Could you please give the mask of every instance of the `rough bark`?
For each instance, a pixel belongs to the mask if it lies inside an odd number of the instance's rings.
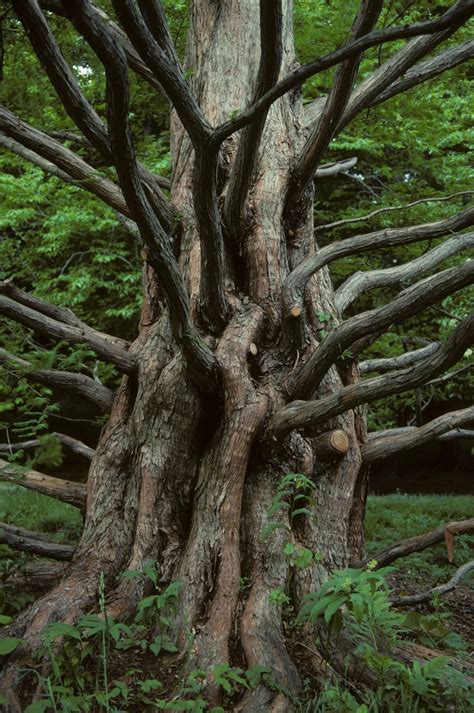
[[[25,488],[60,500],[71,504],[82,509],[85,509],[86,493],[86,488],[83,484],[65,480],[46,475],[34,470],[20,470],[0,458],[0,481],[13,482]]]

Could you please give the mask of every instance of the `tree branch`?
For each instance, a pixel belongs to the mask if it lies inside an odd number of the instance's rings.
[[[53,432],[51,435],[56,437],[60,442],[63,445],[68,448],[74,453],[83,457],[90,461],[94,455],[95,451],[84,443],[68,435],[56,432]],[[41,439],[31,439],[31,440],[13,443],[0,443],[0,452],[11,453],[21,450],[27,450],[41,446]]]
[[[460,426],[468,424],[474,421],[474,407],[473,407],[447,413],[422,426],[405,429],[396,429],[385,431],[380,434],[374,433],[369,435],[369,441],[360,447],[364,462],[369,463],[392,456],[423,445],[452,431]]]
[[[446,533],[453,534],[463,534],[474,530],[474,519],[447,523],[429,532],[402,540],[379,552],[367,558],[357,566],[364,567],[370,562],[374,560],[377,562],[376,570],[387,566],[398,559],[413,553],[421,551],[439,543],[446,539]]]
[[[453,332],[445,344],[433,354],[411,367],[349,385],[330,395],[317,401],[295,401],[284,407],[271,418],[266,431],[275,438],[281,438],[294,429],[312,428],[328,420],[357,406],[370,403],[380,398],[403,392],[418,387],[431,378],[441,373],[462,358],[466,349],[474,342],[474,313],[463,321]]]
[[[336,175],[340,173],[345,173],[355,166],[358,161],[358,157],[351,157],[351,158],[329,163],[319,166],[315,173],[315,178],[323,178]]]
[[[431,269],[449,257],[474,246],[474,233],[466,233],[455,236],[425,254],[408,263],[390,268],[363,272],[359,271],[352,274],[337,290],[335,294],[335,304],[341,314],[362,293],[380,287],[387,287],[400,284],[415,278]]]
[[[13,482],[20,486],[38,493],[52,497],[75,506],[83,510],[85,509],[86,498],[87,494],[87,487],[83,484],[62,479],[46,475],[35,470],[24,470],[14,466],[6,461],[0,459],[0,481],[7,482]]]
[[[300,67],[288,75],[270,90],[259,100],[234,119],[224,123],[215,130],[214,141],[220,143],[253,120],[279,98],[292,89],[300,86],[306,79],[330,68],[370,48],[386,42],[409,38],[434,33],[454,25],[458,26],[468,20],[474,12],[474,6],[471,0],[460,0],[437,20],[410,24],[403,27],[394,27],[376,31],[355,40],[344,47]]]
[[[399,356],[395,357],[384,358],[367,360],[359,363],[359,370],[361,374],[372,372],[376,372],[383,373],[415,364],[420,360],[432,354],[440,348],[440,342],[433,342],[418,350],[405,352]]]
[[[9,143],[5,138],[1,141],[5,147],[60,178],[94,194],[122,215],[130,216],[130,212],[119,187],[110,180],[105,178],[95,169],[88,164],[79,156],[46,134],[30,126],[17,117],[4,107],[0,107],[0,130],[10,139]]]
[[[12,4],[17,15],[24,26],[34,50],[67,113],[90,142],[99,152],[108,164],[112,163],[112,151],[106,128],[97,114],[85,97],[76,78],[63,56],[52,32],[42,12],[37,0],[12,0]],[[175,216],[168,201],[163,195],[153,175],[140,165],[139,171],[153,208],[167,227],[172,224]],[[67,8],[71,7],[72,3],[68,3]]]
[[[336,260],[370,250],[401,245],[405,245],[424,240],[443,236],[448,233],[457,231],[474,224],[474,208],[471,207],[444,220],[399,228],[385,229],[339,241],[326,246],[302,261],[290,274],[283,285],[282,294],[283,316],[284,320],[292,319],[292,310],[296,310],[297,314],[301,315],[304,290],[311,276],[323,267]]]
[[[261,113],[251,125],[246,127],[242,133],[224,205],[224,217],[228,232],[236,242],[242,240],[242,228],[245,217],[245,204],[255,169],[259,147],[268,112],[268,109]],[[282,35],[283,31],[282,8],[281,0],[260,0],[260,42],[261,46],[260,63],[255,90],[252,99],[253,104],[257,101],[277,82],[280,70],[283,52]]]
[[[41,299],[21,289],[14,284],[11,279],[0,281],[0,295],[5,295],[12,300],[22,305],[38,312],[54,320],[73,327],[80,329],[82,333],[90,335],[98,339],[108,342],[127,352],[130,345],[126,340],[103,333],[91,327],[78,318],[70,309],[61,307]]]
[[[427,382],[426,386],[434,386],[445,382],[452,379],[460,374],[470,370],[474,368],[474,364],[469,364],[465,366],[452,372],[449,372],[437,378]]]
[[[313,178],[316,170],[335,133],[350,96],[357,74],[362,54],[359,53],[342,62],[337,69],[331,89],[320,118],[312,130],[295,165],[292,179],[286,199],[285,210],[287,214],[295,209]],[[383,6],[383,0],[362,0],[357,16],[351,28],[351,35],[355,39],[365,36],[372,30],[377,21]]]
[[[46,540],[43,536],[38,533],[23,529],[15,526],[0,522],[0,543],[6,544],[15,549],[37,555],[63,561],[67,561],[71,560],[75,551],[76,547],[64,544],[59,544]]]
[[[5,316],[49,337],[75,344],[87,344],[97,353],[98,357],[105,361],[112,362],[123,372],[130,373],[135,370],[137,362],[135,356],[120,345],[114,343],[108,339],[104,339],[103,335],[89,328],[85,328],[64,324],[24,305],[0,294],[0,314]]]
[[[393,606],[398,607],[410,606],[417,605],[426,601],[432,600],[434,596],[441,596],[448,593],[456,588],[464,577],[470,572],[474,570],[474,559],[458,568],[454,575],[447,582],[420,593],[398,597],[391,595],[390,600]]]
[[[449,295],[474,282],[474,261],[467,261],[461,266],[450,268],[418,283],[402,293],[387,305],[361,313],[335,327],[292,377],[289,388],[293,398],[303,398],[313,393],[332,364],[356,341],[364,337],[383,331],[392,324],[403,321]]]
[[[111,390],[86,375],[50,369],[37,369],[29,362],[21,358],[15,356],[0,348],[0,364],[7,364],[16,367],[16,372],[30,381],[37,382],[49,387],[53,387],[63,389],[69,391],[86,399],[95,405],[102,411],[106,412],[110,410],[113,398],[113,394]]]
[[[145,243],[148,263],[153,267],[159,279],[168,303],[174,335],[183,352],[191,377],[201,388],[212,390],[216,387],[217,365],[214,354],[200,337],[191,321],[188,296],[169,239],[153,211],[142,188],[128,119],[129,105],[126,58],[121,48],[116,46],[103,24],[99,23],[91,11],[89,2],[84,1],[76,11],[75,23],[80,33],[85,37],[104,65],[107,82],[108,121],[115,162],[122,190]]]
[[[360,217],[344,219],[314,227],[315,232],[325,231],[337,227],[359,222],[365,222],[383,213],[408,209],[417,205],[429,202],[444,202],[457,197],[474,194],[474,191],[460,191],[446,196],[426,198],[421,199],[405,204],[398,206],[392,206],[375,210],[370,213]]]

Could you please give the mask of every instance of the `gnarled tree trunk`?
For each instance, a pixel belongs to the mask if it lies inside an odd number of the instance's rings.
[[[187,56],[190,90],[200,114],[186,97],[175,96],[159,71],[159,61],[175,62],[164,33],[143,40],[142,60],[156,75],[178,110],[172,117],[172,172],[171,203],[180,223],[172,239],[153,227],[158,215],[165,226],[166,217],[142,169],[122,164],[135,158],[127,153],[126,106],[114,73],[114,57],[89,3],[62,3],[62,12],[76,24],[104,63],[109,80],[109,139],[97,138],[93,116],[84,130],[90,141],[113,153],[128,214],[136,220],[144,245],[144,302],[138,338],[129,348],[127,361],[116,356],[125,373],[90,466],[84,533],[61,582],[20,615],[13,626],[28,644],[17,660],[37,647],[46,622],[56,620],[73,622],[79,613],[94,606],[100,574],[105,573],[110,612],[118,616],[130,614],[143,592],[141,579],[120,579],[123,570],[140,569],[150,560],[157,560],[162,583],[178,580],[183,584],[174,634],[182,650],[193,631],[192,665],[205,668],[221,662],[269,665],[280,687],[296,695],[302,684],[285,639],[281,608],[267,601],[272,589],[288,590],[296,607],[304,594],[319,587],[330,571],[363,559],[363,522],[368,473],[360,452],[367,438],[363,402],[405,388],[401,372],[396,374],[397,384],[383,376],[364,399],[355,358],[327,361],[322,377],[313,382],[300,370],[317,351],[321,326],[317,313],[330,314],[335,330],[340,321],[327,265],[337,254],[310,268],[318,249],[314,241],[312,183],[321,156],[335,132],[352,89],[360,52],[344,57],[319,126],[308,128],[298,84],[259,112],[239,133],[232,129],[232,117],[259,100],[281,80],[295,71],[291,0],[279,2],[193,0]],[[288,473],[303,473],[316,483],[314,517],[279,515],[287,525],[264,539],[261,535],[274,518],[267,514],[283,476]],[[248,695],[238,706],[240,711],[289,710],[291,702],[282,694],[262,687]],[[352,31],[355,39],[371,33],[382,4],[363,2]],[[286,540],[320,554],[307,569],[294,569],[282,550]],[[47,62],[33,24],[36,2],[13,4],[46,68]],[[116,3],[117,14],[130,39],[122,42],[130,62],[130,41],[137,47],[135,16],[127,14],[134,3]],[[459,334],[448,355],[430,354],[424,366],[426,379],[438,373],[461,350]],[[320,404],[323,409],[292,431],[292,417],[300,413],[302,403]],[[294,169],[304,157],[311,170],[310,182],[295,181]],[[287,282],[298,266],[311,265],[297,290]],[[363,235],[348,246],[349,253],[367,249],[372,242]],[[171,277],[174,255],[184,281],[182,294]],[[415,292],[405,309],[428,305]],[[370,338],[388,323],[382,321],[364,330]],[[153,31],[153,11],[139,3]],[[218,703],[221,691],[210,686],[210,701]],[[430,229],[436,236],[451,229],[447,224]],[[457,220],[461,228],[472,222],[472,213]],[[420,226],[405,242],[424,238]],[[447,277],[431,300],[446,293]],[[472,280],[472,270],[458,281],[460,287]],[[225,127],[217,139],[208,127]],[[387,235],[385,244],[395,244],[401,237]],[[354,342],[364,335],[354,331]]]

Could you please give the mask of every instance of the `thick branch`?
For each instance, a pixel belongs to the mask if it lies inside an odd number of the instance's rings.
[[[110,343],[123,350],[127,351],[129,347],[129,343],[123,339],[109,335],[94,329],[78,318],[70,309],[57,306],[33,295],[23,290],[17,286],[10,280],[0,281],[0,294],[6,296],[12,300],[22,305],[64,324],[80,329],[83,333]]]
[[[361,374],[372,372],[376,372],[383,373],[397,369],[413,365],[422,359],[438,350],[440,346],[440,342],[433,342],[418,350],[405,352],[399,356],[395,357],[384,358],[367,360],[359,363],[359,370]]]
[[[115,46],[107,30],[90,11],[90,2],[82,2],[75,18],[75,23],[99,57],[106,71],[108,120],[116,167],[123,192],[146,247],[147,260],[156,272],[168,302],[174,335],[183,352],[191,375],[201,388],[212,390],[216,386],[217,368],[215,357],[207,345],[200,337],[191,321],[189,303],[184,283],[171,247],[170,241],[149,203],[142,187],[129,125],[129,103],[126,59],[120,47]]]
[[[165,89],[181,121],[195,144],[204,142],[211,135],[211,128],[185,81],[179,66],[174,59],[170,60],[169,56],[160,46],[144,20],[137,6],[129,0],[113,0],[114,9],[120,21],[136,50],[143,60],[152,70]],[[91,4],[87,3],[90,22],[94,20],[91,10]],[[104,28],[104,24],[96,20],[96,24]],[[110,33],[108,35],[110,41]]]
[[[100,118],[85,97],[75,76],[63,56],[37,0],[11,0],[15,11],[24,26],[34,50],[67,113],[89,141],[101,154],[108,164],[112,164],[112,151],[106,128]],[[156,212],[167,226],[171,225],[174,217],[172,209],[160,189],[152,173],[140,166],[140,174]],[[72,3],[63,4],[69,16]],[[113,32],[108,28],[108,34],[113,37]]]
[[[326,246],[304,260],[291,272],[284,284],[282,291],[282,301],[285,319],[291,318],[293,309],[299,309],[301,314],[304,291],[307,283],[311,276],[323,267],[336,260],[352,255],[379,248],[407,245],[416,242],[443,236],[448,233],[457,231],[474,224],[474,208],[469,208],[445,220],[400,228],[385,229],[343,240]]]
[[[91,10],[96,13],[98,17],[106,23],[110,30],[116,42],[123,48],[130,66],[137,74],[144,79],[168,101],[168,98],[165,91],[149,67],[143,62],[125,33],[119,25],[110,19],[108,15],[100,8],[91,4]],[[65,17],[70,17],[70,8],[64,7],[60,0],[41,0],[40,4],[42,8],[48,10]]]
[[[280,438],[295,429],[311,428],[353,408],[362,404],[367,404],[381,398],[413,389],[421,385],[431,378],[441,373],[461,359],[465,351],[474,341],[474,314],[472,314],[457,327],[444,345],[433,354],[412,367],[349,385],[330,395],[317,401],[294,401],[277,412],[270,420],[266,430],[276,438]]]
[[[30,381],[37,382],[49,387],[53,387],[63,389],[69,391],[86,399],[95,405],[101,410],[105,412],[109,411],[111,407],[113,398],[113,393],[109,389],[93,379],[85,375],[68,372],[49,369],[37,369],[27,361],[11,354],[0,348],[0,364],[9,364],[15,367],[19,373]]]
[[[364,461],[368,463],[410,450],[425,444],[446,434],[461,426],[474,422],[474,406],[445,414],[420,427],[416,427],[405,429],[396,429],[385,431],[381,434],[371,434],[367,443],[361,446],[361,450]]]
[[[232,134],[247,125],[279,98],[292,89],[300,86],[306,79],[330,68],[370,48],[385,42],[425,35],[437,32],[453,25],[458,26],[462,23],[467,21],[474,11],[474,3],[470,0],[460,0],[437,20],[426,22],[415,23],[402,27],[394,27],[376,31],[355,40],[344,47],[300,67],[288,75],[270,90],[258,101],[233,120],[226,122],[216,129],[214,140],[219,143]]]
[[[116,365],[121,371],[129,373],[135,370],[137,362],[135,356],[119,345],[114,343],[91,329],[64,324],[24,305],[0,294],[0,314],[5,316],[49,337],[75,344],[88,344],[97,354],[100,358]]]
[[[296,207],[313,178],[316,170],[334,135],[351,93],[357,74],[362,54],[357,54],[339,64],[331,89],[320,118],[312,130],[294,167],[294,172],[286,200],[286,211],[290,211]],[[362,37],[372,30],[377,21],[383,6],[383,0],[362,0],[358,14],[351,29],[352,38],[357,39]]]
[[[10,150],[60,178],[94,194],[115,210],[126,216],[131,216],[119,186],[104,177],[79,156],[48,135],[28,125],[4,107],[0,107],[0,130],[11,140],[7,143],[4,138],[2,144]]]
[[[55,436],[60,442],[64,446],[71,450],[72,452],[85,458],[90,461],[94,455],[95,451],[84,443],[72,437],[65,434],[55,432],[50,435]],[[41,439],[31,439],[31,440],[13,443],[0,443],[0,452],[8,453],[12,453],[19,450],[27,450],[41,446]]]
[[[358,158],[353,156],[352,158],[341,160],[342,161],[333,162],[319,166],[315,173],[315,178],[322,178],[336,175],[340,173],[345,173],[355,166],[357,164]]]
[[[421,551],[439,543],[446,539],[446,533],[453,534],[463,534],[474,530],[474,519],[447,523],[427,533],[402,540],[379,552],[365,559],[359,566],[365,566],[371,561],[375,560],[377,563],[377,569],[387,566],[398,559],[413,553]]]
[[[474,246],[474,233],[465,233],[454,237],[436,247],[427,253],[408,263],[385,269],[364,272],[360,271],[356,272],[337,289],[335,297],[336,306],[341,314],[361,293],[380,287],[387,287],[400,284],[413,279],[434,267],[449,257]]]
[[[424,602],[432,600],[434,596],[441,596],[446,594],[455,589],[463,578],[469,573],[474,570],[474,559],[458,568],[454,575],[447,582],[420,593],[398,597],[392,595],[390,598],[392,605],[396,607],[400,607],[417,605]]]
[[[4,523],[0,523],[0,542],[20,551],[27,552],[41,556],[63,561],[67,561],[71,560],[75,551],[76,547],[64,544],[59,544],[46,540],[38,533]]]
[[[225,221],[230,235],[237,241],[242,240],[242,228],[245,217],[245,205],[255,168],[261,139],[267,116],[269,110],[264,110],[251,125],[246,127],[242,133],[238,150],[225,201],[224,212]],[[266,0],[260,0],[260,32],[261,48],[260,63],[256,86],[253,95],[252,102],[258,101],[278,80],[282,58],[282,33],[283,29],[281,0],[274,0],[270,3]]]
[[[85,508],[86,497],[87,493],[87,487],[80,483],[65,480],[46,475],[34,470],[21,470],[6,461],[0,459],[0,481],[13,482],[25,488],[57,499],[75,506],[81,509]]]
[[[294,398],[303,398],[313,393],[332,364],[357,340],[383,331],[392,324],[403,321],[451,294],[474,282],[474,261],[466,261],[463,265],[440,272],[402,292],[396,299],[384,306],[361,313],[337,326],[333,329],[305,363],[299,369],[291,379],[291,393]]]

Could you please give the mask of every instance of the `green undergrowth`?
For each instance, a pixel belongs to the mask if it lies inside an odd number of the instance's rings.
[[[466,495],[427,495],[392,494],[380,496],[372,496],[368,497],[365,525],[367,553],[372,555],[398,541],[430,531],[448,522],[471,518],[474,511],[474,496]],[[445,542],[398,560],[395,565],[398,572],[433,581],[447,579],[453,572],[453,565],[448,562]],[[462,535],[455,538],[455,556],[454,563],[458,566],[474,558],[474,537],[470,535]]]

